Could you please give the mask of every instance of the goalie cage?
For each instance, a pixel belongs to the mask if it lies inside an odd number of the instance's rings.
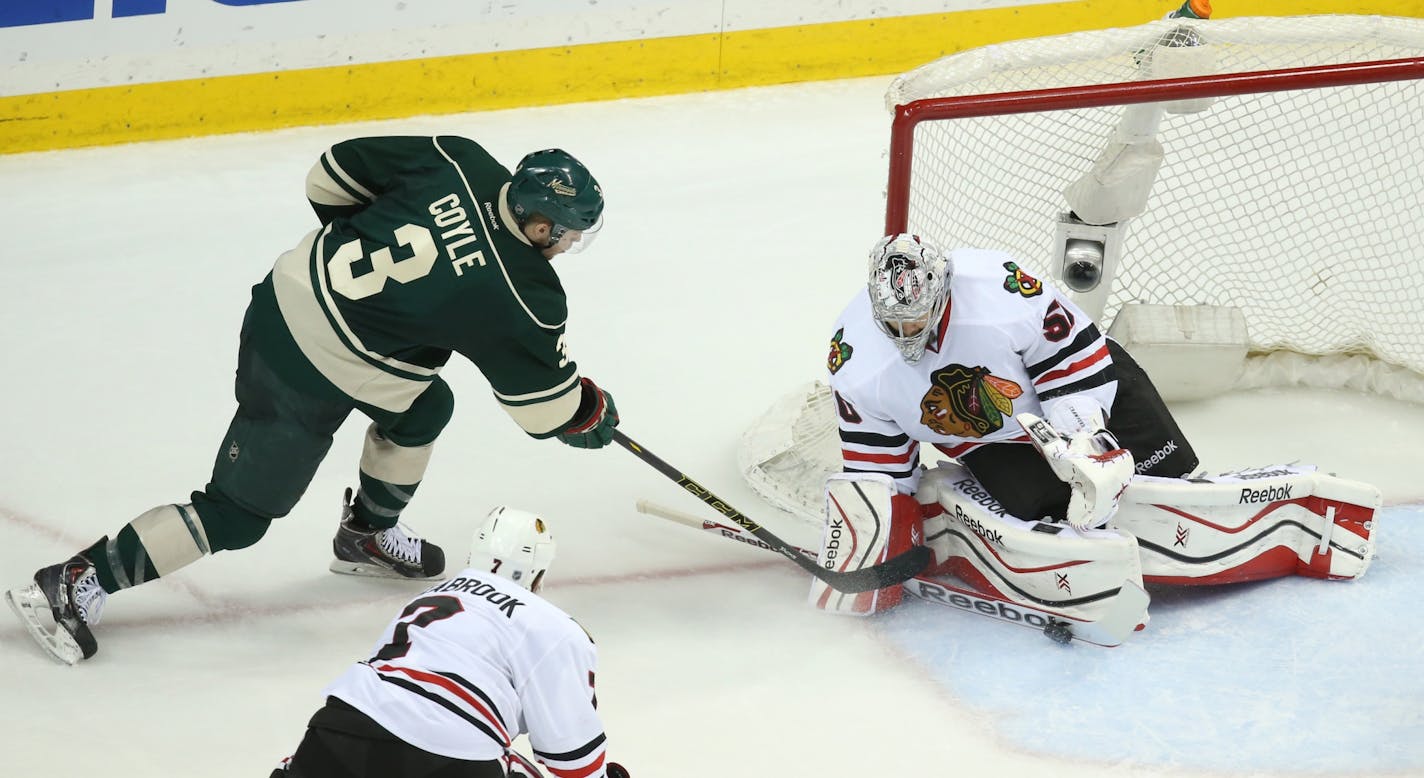
[[[1424,403],[1424,294],[1417,275],[1424,267],[1424,175],[1424,19],[1334,15],[1213,20],[1162,20],[1145,25],[1008,42],[951,55],[898,77],[887,92],[887,106],[894,112],[885,233],[911,231],[943,245],[1007,249],[1034,272],[1063,281],[1056,265],[1063,238],[1054,225],[1068,209],[1064,189],[1087,172],[1125,122],[1128,106],[1162,106],[1150,131],[1165,153],[1143,211],[1123,220],[1115,272],[1104,276],[1106,296],[1087,308],[1106,328],[1126,305],[1171,306],[1167,311],[1230,310],[1244,325],[1240,371],[1233,388],[1292,385],[1352,388]],[[754,490],[775,506],[819,526],[824,478],[842,468],[832,400],[824,383],[816,380],[782,397],[745,433],[738,450],[739,467]],[[1180,45],[1184,35],[1208,53],[1209,73],[1153,73],[1153,52]]]

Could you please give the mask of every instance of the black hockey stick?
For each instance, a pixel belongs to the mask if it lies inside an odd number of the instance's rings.
[[[727,518],[834,589],[847,593],[857,593],[876,590],[905,582],[926,569],[932,559],[929,547],[917,546],[880,564],[851,571],[839,572],[823,568],[812,559],[805,558],[797,549],[747,517],[691,478],[670,465],[618,430],[613,429],[613,440]]]

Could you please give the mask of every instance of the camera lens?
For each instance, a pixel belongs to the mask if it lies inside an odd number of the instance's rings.
[[[1077,292],[1086,292],[1095,288],[1102,278],[1103,245],[1095,241],[1075,239],[1067,241],[1064,256],[1063,282],[1070,289]]]

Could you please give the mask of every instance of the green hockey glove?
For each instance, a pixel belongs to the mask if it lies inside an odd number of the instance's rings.
[[[575,421],[557,436],[560,441],[573,447],[594,449],[604,447],[611,441],[613,428],[619,424],[619,416],[612,396],[600,388],[589,378],[583,376],[581,380],[582,396],[579,411],[575,416]]]

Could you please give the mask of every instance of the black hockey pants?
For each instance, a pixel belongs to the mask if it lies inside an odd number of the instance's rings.
[[[191,498],[205,522],[213,552],[248,547],[264,535],[272,519],[285,516],[301,498],[331,446],[334,435],[352,411],[360,411],[373,420],[384,437],[401,446],[422,446],[435,440],[452,417],[454,400],[450,387],[437,375],[406,412],[398,414],[355,401],[332,385],[306,360],[281,319],[269,289],[259,284],[243,321],[234,392],[239,405],[215,455],[211,480],[203,491],[193,493]]]
[[[274,770],[269,778],[504,778],[504,771],[500,761],[465,761],[426,752],[399,739],[360,711],[335,697],[328,697],[325,706],[317,711],[310,721],[305,735],[285,769]]]

